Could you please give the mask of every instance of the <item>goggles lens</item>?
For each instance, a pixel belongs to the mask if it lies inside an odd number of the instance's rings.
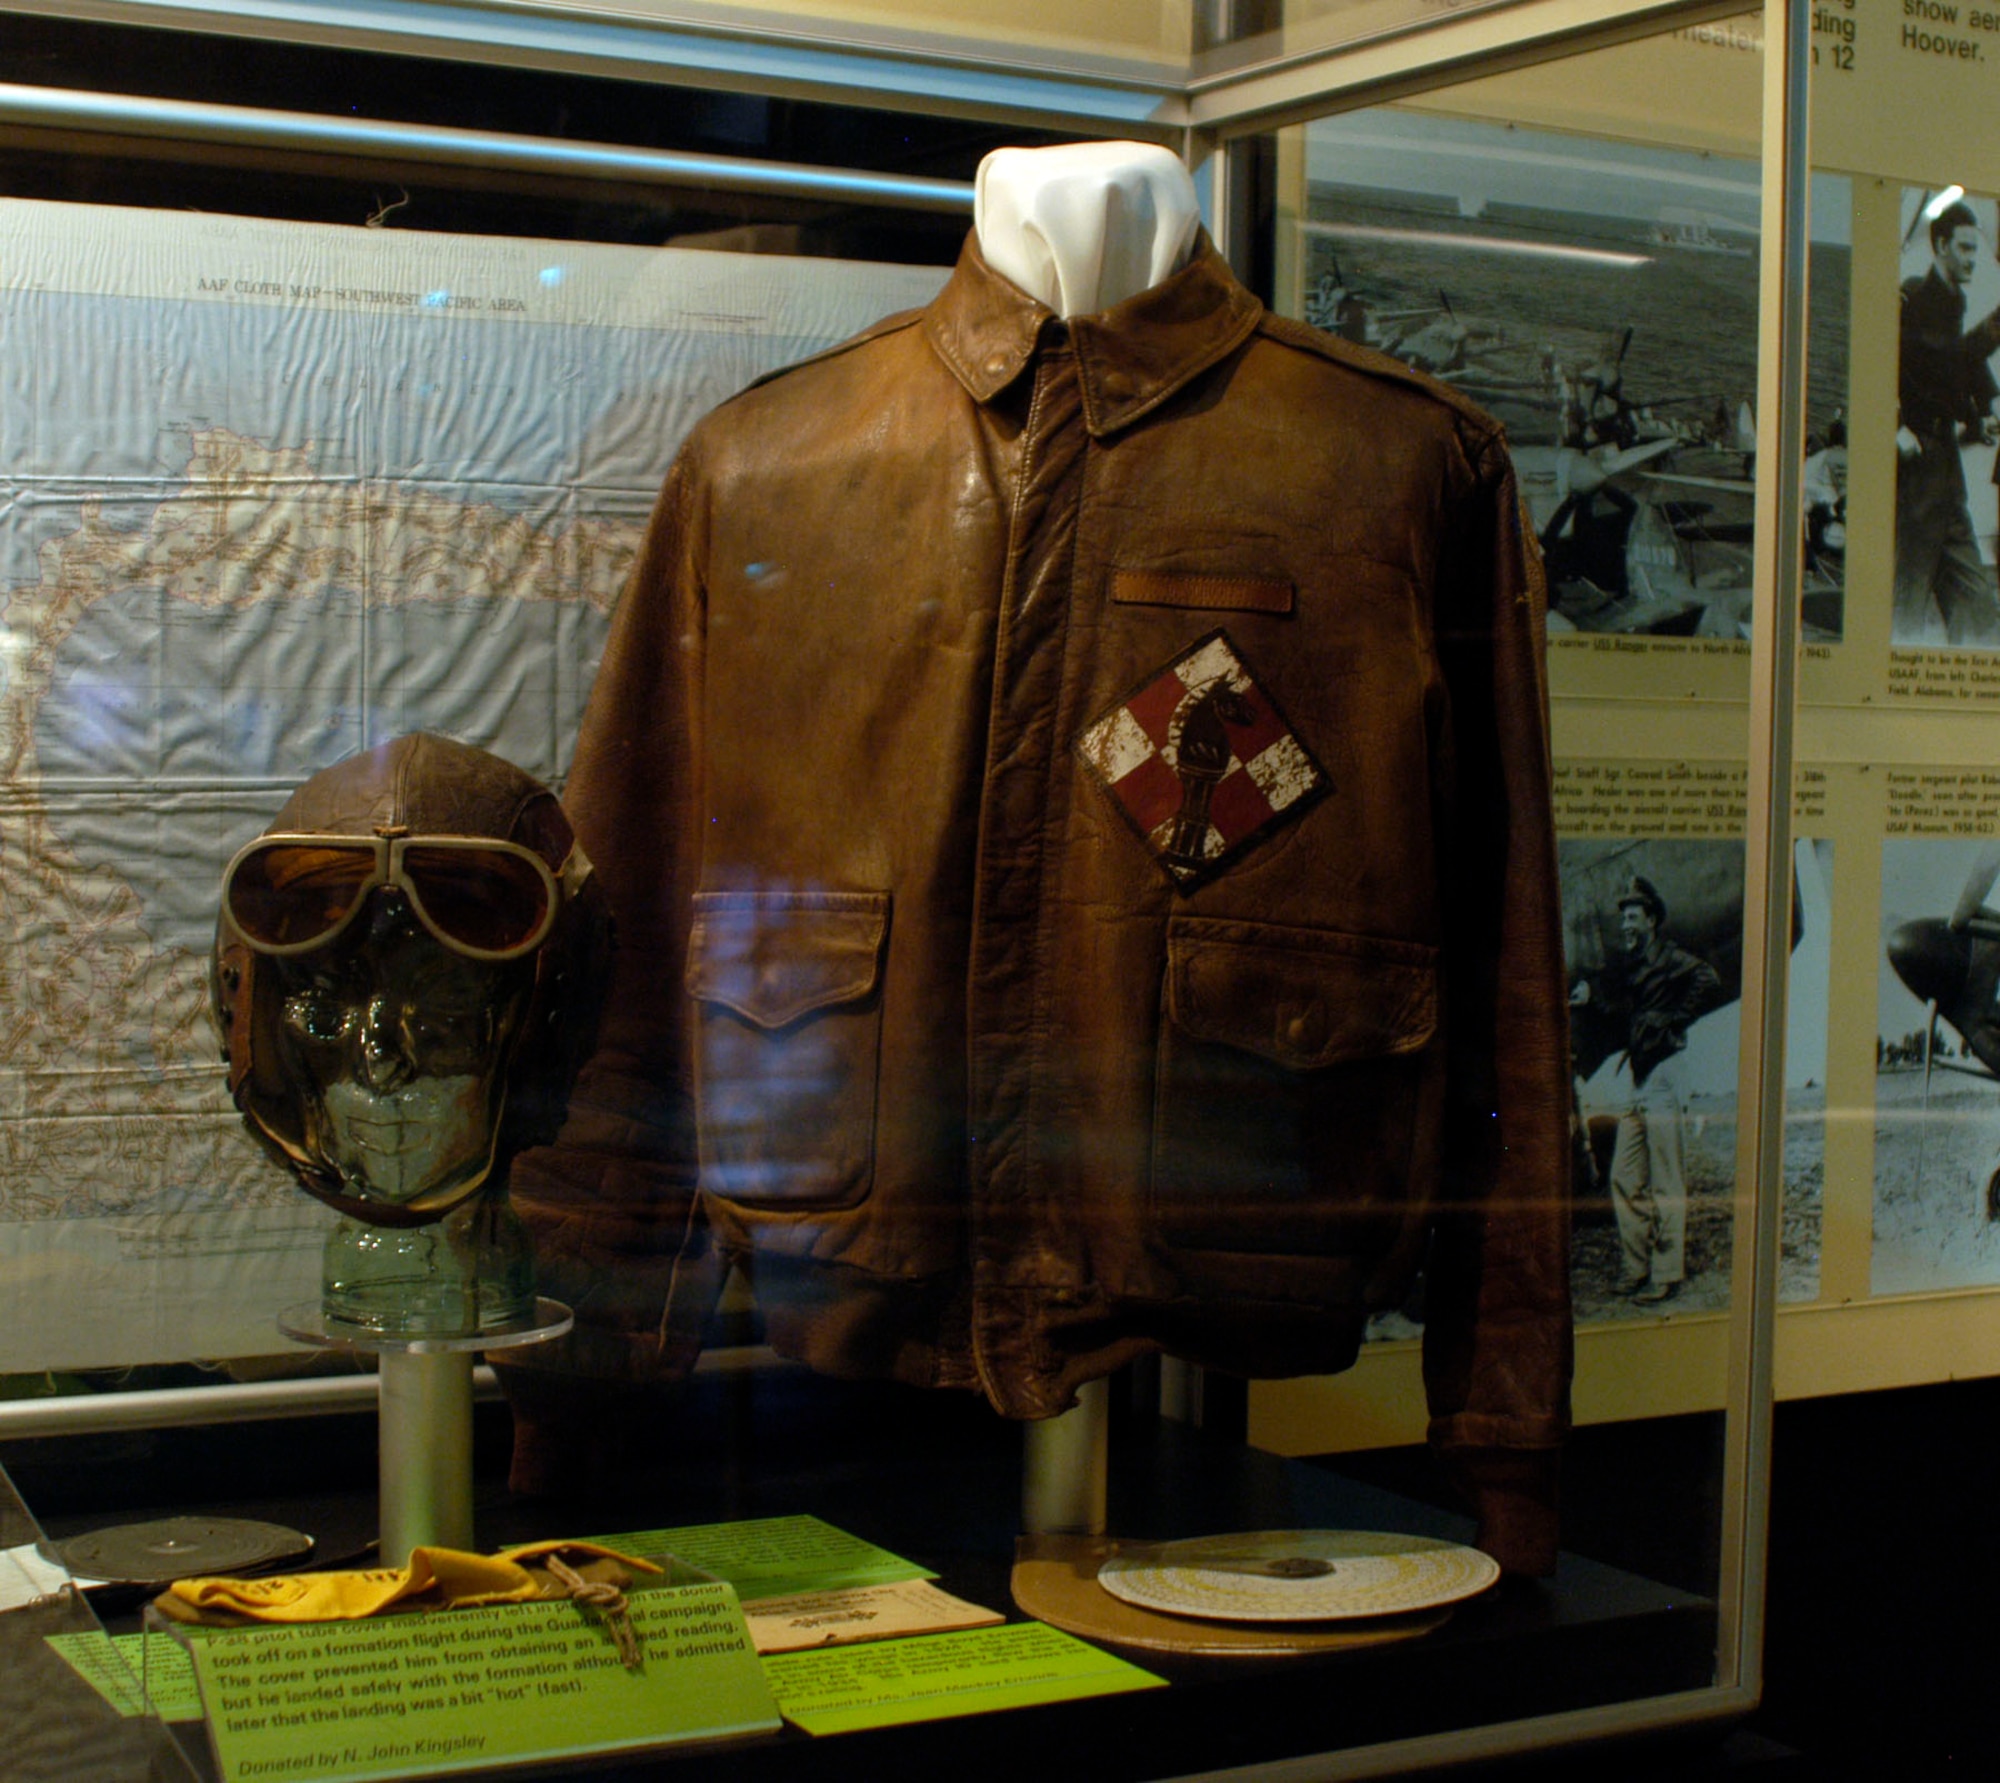
[[[253,947],[290,950],[329,939],[346,925],[376,879],[376,857],[372,847],[354,848],[283,843],[251,847],[235,863],[224,891],[229,917],[236,928]]]
[[[231,865],[223,892],[230,925],[256,950],[273,953],[301,952],[329,944],[351,921],[372,890],[383,885],[402,890],[421,923],[444,945],[477,958],[516,958],[540,944],[552,925],[558,894],[555,879],[544,862],[517,844],[404,839],[376,841],[303,838],[266,838],[248,846]]]
[[[544,937],[552,914],[553,880],[528,855],[484,849],[442,848],[412,842],[402,854],[400,879],[424,923],[444,941],[502,956],[528,950]]]

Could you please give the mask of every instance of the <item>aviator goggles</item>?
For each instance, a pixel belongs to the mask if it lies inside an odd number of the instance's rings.
[[[572,849],[558,876],[540,855],[523,845],[498,839],[445,836],[387,836],[363,837],[275,833],[254,839],[231,860],[223,879],[223,911],[229,927],[254,951],[275,957],[295,956],[328,947],[346,930],[378,887],[399,890],[424,928],[447,948],[470,959],[499,962],[534,953],[551,931],[566,890],[572,895],[588,870],[580,849]]]

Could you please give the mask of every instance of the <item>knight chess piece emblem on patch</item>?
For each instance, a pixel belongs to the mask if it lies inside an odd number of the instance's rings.
[[[1172,881],[1184,890],[1218,872],[1330,788],[1327,776],[1252,674],[1225,631],[1217,629],[1189,648],[1090,724],[1077,739],[1076,750]]]

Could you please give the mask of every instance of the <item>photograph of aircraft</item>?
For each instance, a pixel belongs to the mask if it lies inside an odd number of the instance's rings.
[[[1305,319],[1450,384],[1505,422],[1532,520],[1549,562],[1552,631],[1745,639],[1752,601],[1758,171],[1755,163],[1382,108],[1315,122],[1308,131],[1307,211],[1301,229]],[[1838,640],[1844,626],[1848,233],[1846,180],[1816,174],[1812,231],[1807,566],[1801,621],[1808,641]]]
[[[1896,837],[1883,843],[1882,896],[1883,952],[1878,986],[1873,1284],[1878,1294],[2000,1282],[2000,910],[1994,906],[1995,881],[2000,878],[2000,842]]]
[[[1566,967],[1570,990],[1576,1226],[1572,1246],[1572,1293],[1580,1320],[1642,1315],[1653,1309],[1628,1291],[1635,1276],[1617,1210],[1619,1191],[1685,1198],[1684,1277],[1673,1310],[1719,1310],[1728,1304],[1733,1219],[1744,893],[1744,845],[1735,838],[1567,838],[1558,841]],[[1831,844],[1804,840],[1795,848],[1780,1296],[1811,1299],[1817,1293],[1824,1142],[1824,1066],[1830,927]],[[1646,1095],[1649,1020],[1679,1034],[1673,1101]],[[1663,966],[1697,991],[1670,996],[1645,980]],[[1650,914],[1649,897],[1661,914],[1642,938],[1628,906]],[[1668,1145],[1646,1131],[1649,1123],[1671,1126]],[[1652,941],[1684,956],[1663,961]]]

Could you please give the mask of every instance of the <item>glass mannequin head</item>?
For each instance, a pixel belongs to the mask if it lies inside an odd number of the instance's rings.
[[[467,959],[428,933],[398,894],[377,890],[371,915],[326,950],[273,962],[282,995],[280,1034],[301,1097],[305,1150],[356,1199],[401,1206],[447,1196],[488,1171],[503,1110],[507,1065],[534,987],[533,962]]]

